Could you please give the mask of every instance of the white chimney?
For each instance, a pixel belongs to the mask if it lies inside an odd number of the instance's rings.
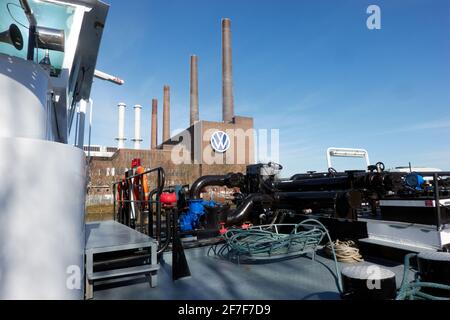
[[[78,148],[83,149],[84,145],[85,124],[85,120],[87,108],[88,101],[81,99],[78,104],[79,111],[78,109],[79,123],[76,144]]]
[[[141,148],[141,143],[143,140],[141,137],[141,116],[142,106],[140,105],[136,105],[134,106],[135,114],[135,136],[132,140],[134,143],[134,149],[136,150],[140,150]]]
[[[118,141],[118,149],[124,149],[125,147],[125,140],[126,142],[125,133],[125,114],[126,104],[124,103],[119,103],[118,106],[119,110],[118,123],[118,138],[115,139]]]

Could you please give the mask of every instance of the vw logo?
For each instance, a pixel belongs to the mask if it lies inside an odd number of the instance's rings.
[[[211,140],[211,145],[214,151],[221,153],[225,152],[231,147],[231,143],[229,135],[222,131],[217,131],[212,135]]]

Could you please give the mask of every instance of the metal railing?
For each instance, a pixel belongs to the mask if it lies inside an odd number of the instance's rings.
[[[138,206],[140,212],[139,231],[147,234],[157,240],[160,246],[161,234],[161,203],[160,198],[165,186],[165,170],[161,167],[148,170],[142,173],[127,176],[123,179],[112,184],[113,195],[114,201],[113,199],[114,220],[135,229],[137,228],[136,221],[133,222],[131,218],[131,208],[127,206],[135,205],[134,209]],[[139,185],[135,184],[135,179],[139,179],[143,182],[143,176],[152,174],[156,174],[156,188],[151,191],[148,198],[145,199],[142,187],[139,191],[142,200],[131,199],[134,193],[134,188]],[[117,193],[117,186],[120,184],[124,184],[126,188],[127,199],[123,198],[118,200]],[[153,215],[156,214],[156,232],[153,231]],[[145,210],[147,213],[147,231],[145,228],[144,216]],[[127,210],[119,214],[118,205]],[[170,218],[166,219],[167,227],[167,231],[170,227]],[[170,240],[170,232],[166,232],[166,242]],[[168,247],[165,243],[163,247]],[[137,215],[135,215],[135,219],[137,219]],[[155,211],[152,209],[156,207]]]
[[[441,193],[439,179],[443,177],[450,177],[450,172],[446,171],[442,172],[418,172],[416,173],[424,177],[433,177],[433,187],[435,206],[435,211],[437,226],[437,232],[441,231],[443,227],[441,211]]]

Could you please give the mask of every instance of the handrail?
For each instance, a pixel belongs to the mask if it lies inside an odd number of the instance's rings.
[[[132,180],[152,173],[157,173],[157,187],[153,190],[151,192],[148,200],[121,200],[120,203],[147,203],[149,208],[148,213],[148,234],[153,237],[153,209],[152,207],[153,203],[156,203],[156,214],[157,218],[156,233],[156,240],[160,243],[161,233],[161,207],[160,198],[165,186],[165,170],[161,166],[156,168],[150,169],[138,174],[131,175],[113,183],[112,185],[114,201],[114,216],[116,220],[116,204],[117,200],[116,195],[116,186],[120,184],[124,181],[128,181],[128,190],[131,194],[133,186]],[[153,197],[156,193],[156,198],[154,202]]]

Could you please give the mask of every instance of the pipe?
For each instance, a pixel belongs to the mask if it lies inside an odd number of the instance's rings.
[[[234,117],[234,102],[233,89],[232,66],[232,50],[231,27],[231,19],[222,19],[222,78],[223,107],[223,121],[227,123],[232,122]]]
[[[276,202],[274,206],[278,209],[297,209],[301,208],[306,209],[318,209],[331,208],[335,209],[338,217],[348,217],[352,210],[361,208],[362,198],[361,192],[353,190],[345,190],[343,191],[322,191],[300,192],[278,192],[273,195]]]
[[[208,186],[223,186],[227,185],[227,176],[223,175],[212,175],[208,176],[204,176],[195,181],[192,185],[190,189],[190,199],[194,200],[196,199],[200,199],[200,195],[203,189]]]
[[[118,141],[118,149],[124,149],[125,147],[125,140],[126,142],[125,133],[125,114],[126,104],[124,103],[119,103],[118,106],[119,110],[118,121],[118,138],[115,139]]]
[[[143,140],[141,137],[141,116],[142,106],[140,105],[136,105],[134,106],[135,112],[135,136],[132,140],[134,143],[134,149],[136,150],[140,150],[141,148],[141,143]]]
[[[273,199],[271,196],[263,194],[253,194],[245,198],[242,204],[232,212],[228,214],[226,224],[228,226],[238,225],[246,221],[253,211],[254,205],[261,202],[272,203]]]
[[[153,150],[157,148],[158,134],[158,121],[157,117],[158,107],[158,101],[157,99],[153,99],[152,102],[152,119],[151,138],[151,149],[153,149]]]
[[[195,54],[191,56],[190,85],[190,124],[191,126],[195,124],[195,122],[199,121],[199,104],[198,81],[198,58]]]
[[[284,191],[292,190],[301,191],[320,191],[324,190],[349,189],[349,180],[348,176],[342,176],[333,178],[331,177],[321,178],[323,177],[315,178],[295,180],[279,181],[273,183],[274,187],[279,190]]]
[[[244,187],[244,175],[240,173],[231,173],[226,175],[215,175],[205,176],[201,177],[193,183],[190,189],[190,199],[194,200],[200,198],[200,195],[203,189],[208,186],[225,186],[230,188],[237,187]]]
[[[85,125],[85,121],[87,108],[88,101],[81,99],[79,103],[79,121],[77,139],[77,147],[83,150],[84,144]]]
[[[163,143],[170,140],[170,87],[166,85],[164,87],[163,114]]]

